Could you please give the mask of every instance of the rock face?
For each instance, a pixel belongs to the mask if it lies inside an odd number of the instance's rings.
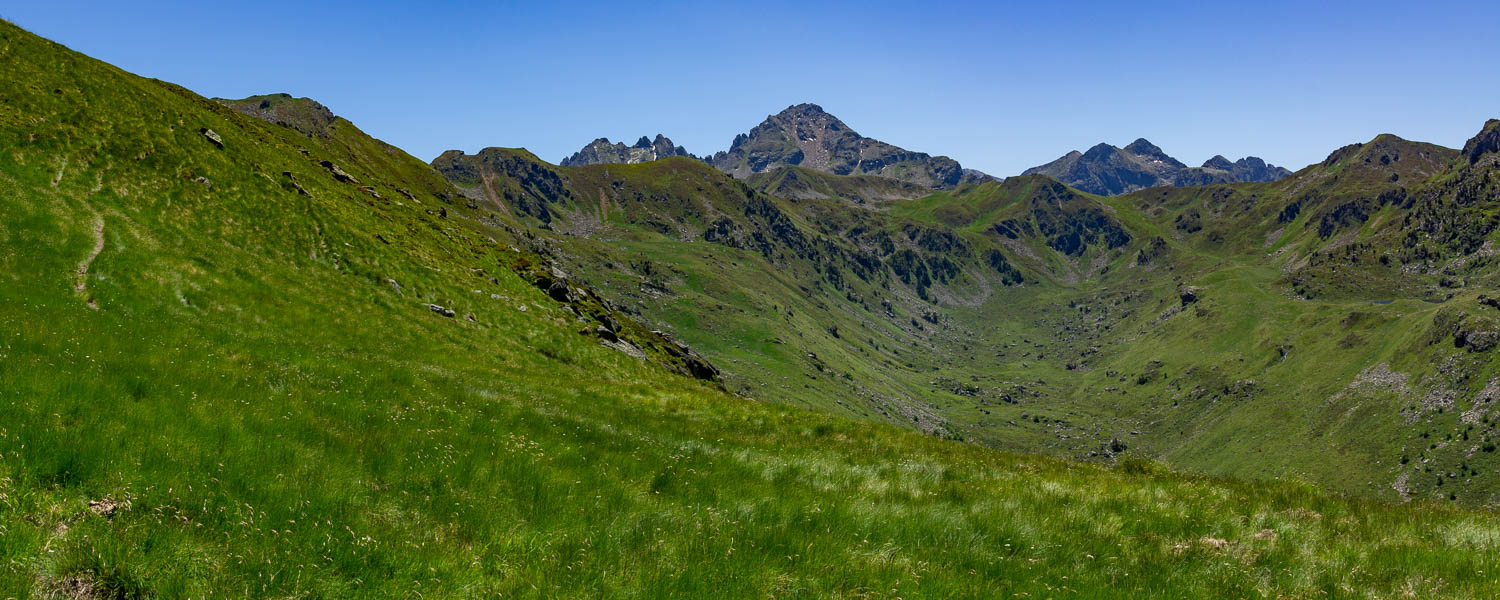
[[[653,140],[643,136],[632,146],[627,146],[621,142],[612,143],[606,138],[599,138],[584,147],[578,152],[560,162],[560,166],[579,166],[601,164],[634,164],[652,161],[674,156],[696,158],[681,147],[677,146],[669,139],[659,133]]]
[[[1475,137],[1470,139],[1463,148],[1463,155],[1467,157],[1471,164],[1477,164],[1488,154],[1500,153],[1500,120],[1491,119],[1487,121],[1481,132]]]
[[[1073,151],[1052,162],[1025,170],[1023,175],[1040,174],[1049,176],[1082,191],[1103,195],[1114,195],[1157,186],[1190,186],[1223,183],[1274,181],[1290,175],[1292,171],[1271,165],[1256,157],[1248,157],[1232,162],[1222,156],[1216,156],[1199,167],[1191,168],[1169,155],[1142,137],[1123,148],[1101,143],[1084,152]]]
[[[946,189],[965,183],[985,181],[992,178],[982,173],[964,169],[951,158],[911,151],[860,135],[838,119],[815,104],[799,104],[772,115],[748,133],[736,137],[729,150],[716,153],[707,160],[715,167],[737,178],[744,178],[785,166],[797,166],[840,175],[878,175],[931,188]]]

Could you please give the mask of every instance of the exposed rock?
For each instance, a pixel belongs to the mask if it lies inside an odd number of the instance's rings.
[[[1181,304],[1184,307],[1198,301],[1201,292],[1201,288],[1194,286],[1187,286],[1179,289],[1179,296]]]
[[[1460,331],[1455,340],[1455,344],[1473,353],[1486,352],[1493,349],[1500,340],[1500,333],[1484,330]]]
[[[310,198],[312,196],[297,180],[294,174],[290,171],[283,171],[282,174],[288,181],[283,184],[283,186],[297,192],[301,195]]]
[[[559,302],[569,302],[573,301],[573,296],[569,285],[564,280],[553,280],[547,288],[548,295]]]
[[[445,317],[451,318],[455,317],[456,313],[454,310],[440,305],[430,303],[425,305],[430,310],[435,313]]]
[[[717,368],[701,357],[694,354],[690,354],[684,358],[687,374],[697,379],[711,381],[719,381],[720,374]]]
[[[1460,416],[1460,423],[1468,425],[1477,425],[1483,422],[1500,399],[1500,376],[1490,380],[1484,388],[1477,394],[1471,407]]]
[[[612,341],[608,340],[601,340],[600,343],[605,346],[616,350],[640,360],[646,360],[648,356],[639,348],[627,341],[621,340]]]
[[[221,136],[211,129],[205,127],[200,129],[200,133],[202,133],[204,137],[218,148],[222,149],[224,146]]]
[[[322,160],[319,164],[328,170],[337,181],[357,185],[361,184],[358,180],[344,171],[335,164],[328,160]]]
[[[1291,171],[1268,164],[1256,157],[1248,157],[1232,162],[1221,156],[1216,156],[1197,168],[1191,168],[1162,151],[1159,147],[1142,138],[1135,141],[1123,148],[1101,143],[1084,152],[1073,151],[1049,163],[1028,169],[1022,175],[1044,174],[1082,191],[1103,195],[1114,195],[1157,186],[1192,186],[1222,183],[1274,181],[1291,175]]]
[[[560,162],[560,166],[577,166],[603,164],[637,164],[674,156],[697,158],[658,133],[654,140],[642,137],[632,146],[627,146],[622,143],[612,143],[606,138],[599,138],[584,147],[578,152]]]
[[[446,151],[432,161],[432,165],[469,198],[486,200],[530,216],[547,225],[553,220],[553,206],[573,201],[572,193],[560,171],[542,161],[523,149],[486,148],[475,155],[468,155],[458,150]],[[475,209],[478,205],[471,201],[468,206]]]
[[[858,134],[838,119],[814,104],[799,104],[770,116],[747,134],[737,135],[729,150],[716,153],[707,160],[717,168],[739,179],[785,166],[798,166],[841,175],[879,175],[932,188],[947,189],[965,183],[988,180],[990,176],[974,171],[968,173],[952,158],[911,151]]]
[[[1487,121],[1480,133],[1476,136],[1467,141],[1462,151],[1471,164],[1477,163],[1488,154],[1500,153],[1500,120],[1492,119]]]
[[[331,137],[332,125],[338,118],[326,106],[307,98],[295,98],[286,93],[266,95],[253,96],[238,100],[215,98],[214,100],[241,113],[264,121],[293,129],[309,137]]]

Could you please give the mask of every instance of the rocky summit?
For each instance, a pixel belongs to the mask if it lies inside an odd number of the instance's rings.
[[[561,161],[560,166],[580,166],[600,164],[637,164],[674,156],[693,157],[683,148],[675,145],[672,141],[661,134],[657,134],[654,140],[643,136],[633,145],[627,146],[621,142],[611,143],[608,138],[599,138],[585,146],[579,151]]]
[[[713,166],[737,178],[765,172],[784,166],[798,166],[839,175],[877,175],[936,189],[950,189],[960,184],[988,180],[989,176],[977,171],[963,169],[958,162],[945,156],[936,156],[908,150],[871,138],[864,137],[817,105],[804,103],[792,106],[767,118],[748,133],[737,136],[727,151],[718,152],[708,159]]]
[[[699,159],[738,179],[771,172],[783,167],[796,167],[843,176],[878,176],[927,189],[951,189],[961,184],[989,181],[996,178],[977,170],[963,168],[952,158],[911,151],[859,134],[816,104],[805,103],[792,106],[766,119],[748,133],[736,136],[729,149]],[[674,156],[697,158],[658,133],[654,140],[642,137],[632,146],[612,142],[607,138],[599,138],[560,162],[559,166],[581,166],[599,164],[637,164]]]
[[[1228,183],[1276,181],[1291,174],[1290,170],[1272,165],[1257,157],[1248,157],[1232,162],[1222,156],[1215,156],[1200,167],[1192,168],[1165,153],[1161,148],[1141,137],[1123,148],[1101,143],[1084,152],[1073,151],[1049,163],[1025,170],[1023,174],[1044,174],[1080,190],[1101,195],[1115,195],[1158,186],[1173,186],[1178,187]]]

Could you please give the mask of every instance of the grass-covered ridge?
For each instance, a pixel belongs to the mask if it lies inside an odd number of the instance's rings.
[[[578,331],[589,325],[512,271],[506,217],[452,194],[433,170],[337,121],[326,139],[260,121],[166,83],[137,78],[6,25],[0,29],[0,389],[0,597],[834,597],[861,598],[929,597],[1494,597],[1500,527],[1491,514],[1433,505],[1394,507],[1321,494],[1308,484],[1235,482],[1172,474],[1135,461],[1116,469],[1003,453],[883,426],[738,398],[607,348]],[[452,319],[431,311],[430,302],[456,311]]]

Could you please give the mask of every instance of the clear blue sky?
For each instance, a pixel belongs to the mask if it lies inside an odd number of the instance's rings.
[[[0,7],[1,18],[130,71],[179,83],[203,95],[233,97],[280,91],[315,98],[368,132],[426,160],[451,147],[472,152],[486,146],[524,146],[553,163],[598,136],[627,141],[661,132],[698,154],[725,149],[734,136],[792,103],[816,102],[861,133],[915,150],[952,156],[967,166],[1006,176],[1101,141],[1122,145],[1144,136],[1183,161],[1197,165],[1213,155],[1255,155],[1294,169],[1319,160],[1336,147],[1386,133],[1458,147],[1500,110],[1499,2],[1276,2],[939,4],[906,2],[829,4],[812,2],[569,4],[314,2],[20,2]]]

